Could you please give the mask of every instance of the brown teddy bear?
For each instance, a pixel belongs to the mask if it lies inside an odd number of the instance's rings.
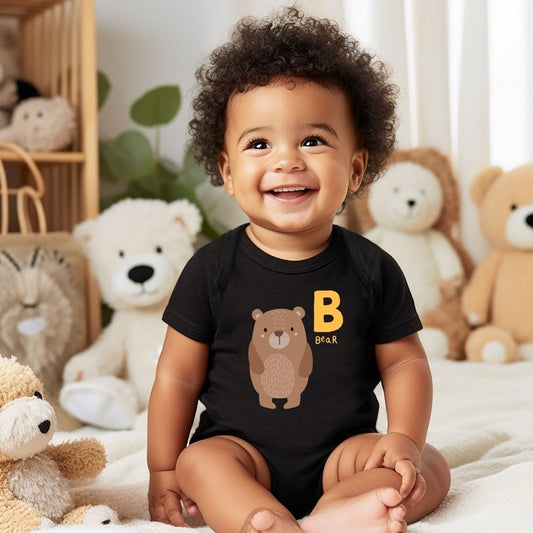
[[[533,360],[533,312],[531,305],[533,298],[533,163],[505,172],[499,167],[490,167],[480,172],[472,181],[471,198],[477,206],[480,226],[493,250],[477,268],[463,293],[462,300],[463,311],[472,325],[477,327],[467,338],[466,353],[468,360],[502,363],[523,359]]]
[[[14,357],[8,358],[0,357],[0,530],[12,533],[24,533],[59,523],[92,525],[118,523],[118,517],[112,509],[104,505],[76,507],[70,492],[69,481],[96,477],[103,469],[106,463],[105,452],[100,442],[92,437],[53,445],[49,443],[55,431],[56,423],[54,409],[42,396],[43,385],[29,367],[19,364]]]
[[[277,408],[272,399],[288,399],[282,408],[287,409],[297,407],[300,403],[301,394],[307,385],[309,376],[312,372],[313,360],[311,349],[306,340],[305,328],[302,320],[305,315],[304,309],[298,306],[292,310],[286,309],[276,309],[264,312],[258,309],[253,311],[252,316],[255,321],[252,337],[249,347],[249,356],[250,372],[252,383],[259,396],[259,402],[262,407],[273,409]]]
[[[405,150],[397,150],[389,161],[385,174],[370,186],[367,194],[348,204],[350,226],[380,246],[394,257],[404,272],[424,327],[420,334],[421,340],[430,358],[464,359],[464,342],[471,328],[461,313],[460,295],[462,287],[473,269],[472,261],[458,240],[457,235],[460,211],[458,186],[449,159],[435,148],[421,147]]]

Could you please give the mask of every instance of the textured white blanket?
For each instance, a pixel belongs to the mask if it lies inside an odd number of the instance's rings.
[[[428,440],[444,453],[452,469],[452,488],[446,499],[435,512],[409,527],[409,533],[529,533],[533,528],[533,363],[523,362],[502,366],[496,366],[463,362],[435,361],[431,363],[434,382],[434,407]],[[194,529],[177,528],[148,521],[146,497],[148,477],[145,459],[145,437],[143,421],[139,420],[139,429],[125,432],[107,432],[84,428],[74,432],[57,434],[53,442],[94,434],[106,447],[109,462],[104,472],[94,481],[77,486],[75,490],[80,503],[106,503],[116,509],[124,523],[119,526],[103,526],[96,529],[105,533],[147,532],[151,533],[190,532],[205,533],[213,531],[204,525]],[[90,528],[59,526],[61,532],[88,531]],[[383,430],[385,422],[382,415],[378,424]]]

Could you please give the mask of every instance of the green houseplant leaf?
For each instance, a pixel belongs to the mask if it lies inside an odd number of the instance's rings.
[[[153,156],[152,149],[149,141],[142,133],[132,130],[128,130],[119,135],[116,139],[109,141],[104,141],[100,143],[100,150],[108,171],[117,179],[128,179],[133,180],[138,179],[150,173],[155,166],[156,162]]]
[[[167,124],[172,121],[177,114],[181,104],[181,94],[178,85],[166,85],[164,86],[159,86],[145,93],[132,104],[130,111],[131,118],[137,123],[143,126],[157,126]]]

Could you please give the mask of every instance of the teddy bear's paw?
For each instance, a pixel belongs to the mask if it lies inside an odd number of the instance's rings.
[[[508,352],[504,344],[498,341],[490,341],[484,345],[482,349],[481,356],[482,361],[489,363],[505,363],[508,357]]]
[[[449,344],[447,335],[442,330],[433,328],[424,328],[419,334],[420,340],[429,359],[445,359],[449,352]]]
[[[468,323],[472,326],[477,326],[481,325],[483,321],[482,320],[479,314],[473,312],[469,312],[467,316]]]
[[[465,351],[468,360],[496,364],[509,363],[517,360],[518,353],[517,346],[513,338],[507,331],[497,327],[491,326],[486,326],[474,330],[469,336],[465,344]]]
[[[106,505],[88,505],[76,508],[69,512],[63,519],[63,524],[68,524],[87,525],[94,526],[101,525],[120,524],[120,521],[116,512]]]
[[[519,346],[518,351],[518,355],[519,359],[529,361],[533,361],[533,343],[526,343],[528,344],[523,344]]]
[[[41,521],[41,524],[39,529],[48,529],[56,526],[56,524],[51,520],[45,517],[43,517]]]
[[[106,376],[90,380],[75,382],[64,385],[61,391],[59,401],[63,408],[69,413],[84,423],[105,429],[116,430],[131,429],[134,424],[138,410],[135,392],[130,384],[113,376]]]
[[[102,525],[119,524],[120,522],[117,514],[114,510],[109,507],[105,505],[98,505],[89,508],[83,519],[82,524],[87,525]]]

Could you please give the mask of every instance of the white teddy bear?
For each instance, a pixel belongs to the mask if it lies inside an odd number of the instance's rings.
[[[202,218],[198,208],[186,200],[178,200],[171,203],[150,199],[125,199],[111,206],[94,219],[82,222],[74,228],[74,237],[88,256],[91,272],[98,282],[103,299],[114,311],[112,320],[92,346],[71,358],[65,366],[63,376],[65,384],[60,392],[60,403],[66,411],[85,423],[108,429],[127,429],[133,427],[137,414],[146,409],[155,373],[156,364],[163,342],[165,330],[162,314],[180,272],[194,251],[193,244],[201,226]]]
[[[366,231],[365,236],[380,246],[394,257],[404,272],[424,327],[420,337],[429,356],[435,358],[464,359],[464,343],[470,328],[461,313],[460,300],[461,289],[473,268],[472,261],[455,236],[459,218],[459,195],[458,188],[449,159],[437,150],[429,146],[407,150],[396,151],[383,177],[371,185],[368,195],[356,202],[356,217],[360,220],[361,230]]]

